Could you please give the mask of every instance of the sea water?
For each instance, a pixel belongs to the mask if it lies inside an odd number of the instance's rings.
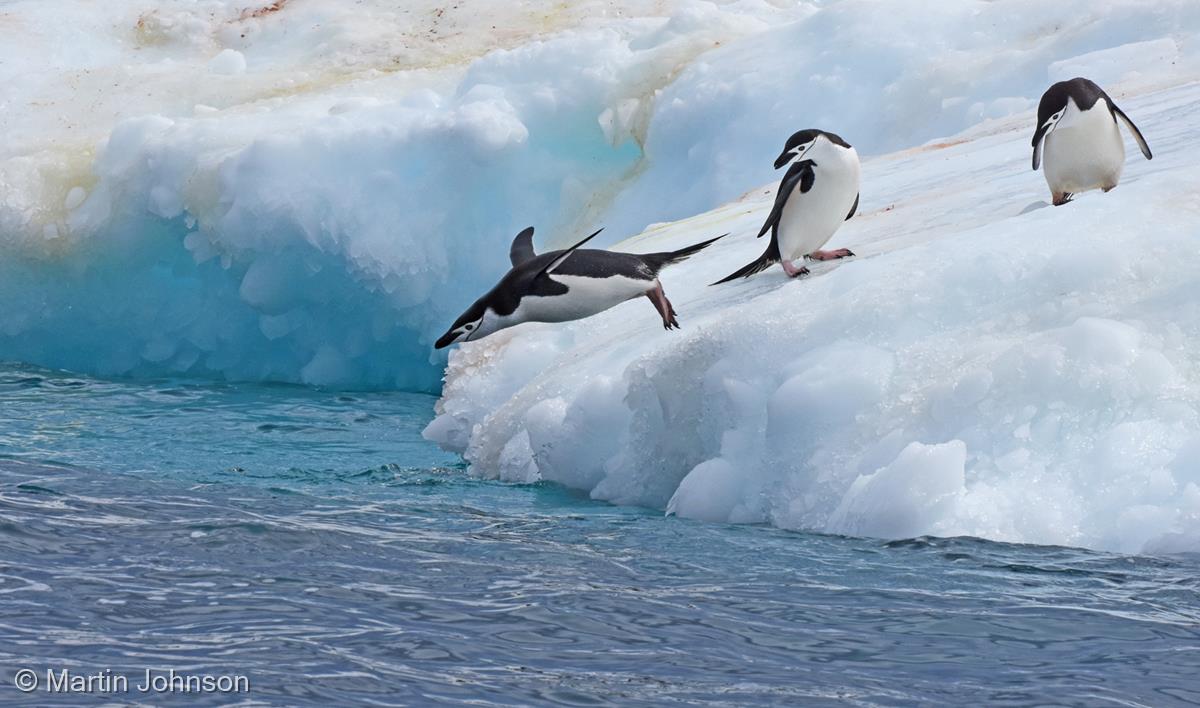
[[[188,704],[415,705],[468,701],[481,705],[823,704],[843,701],[858,705],[975,704],[1183,705],[1200,701],[1200,558],[1127,556],[1056,547],[1009,545],[968,538],[881,541],[684,520],[645,509],[611,506],[550,484],[513,485],[470,478],[458,460],[420,439],[419,431],[432,415],[433,397],[406,393],[347,393],[286,386],[109,381],[9,364],[0,376],[0,703],[75,704],[88,697],[46,688],[46,670],[111,677],[93,683],[90,694],[115,702],[165,702],[178,696],[137,690],[148,677],[242,677],[245,691],[191,690]],[[19,669],[35,670],[42,685],[26,695],[12,685]]]

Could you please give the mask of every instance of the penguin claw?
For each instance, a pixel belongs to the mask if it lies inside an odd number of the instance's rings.
[[[656,283],[655,287],[645,293],[646,297],[651,300],[662,319],[663,325],[665,330],[677,329],[681,328],[676,318],[677,314],[672,305],[663,292],[660,284]]]
[[[781,264],[786,275],[790,278],[795,278],[809,273],[808,267],[803,266],[796,268],[790,261],[784,260]]]

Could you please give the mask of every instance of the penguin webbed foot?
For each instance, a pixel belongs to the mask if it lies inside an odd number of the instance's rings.
[[[1073,199],[1074,195],[1073,193],[1054,193],[1052,201],[1054,206],[1060,206],[1069,202]]]
[[[810,272],[808,268],[804,266],[797,268],[789,260],[784,260],[780,262],[786,274],[789,278],[796,278],[800,276],[809,274]]]
[[[656,284],[655,288],[650,290],[645,293],[646,297],[651,301],[662,318],[664,330],[681,329],[677,318],[677,314],[669,300],[667,298],[660,284]]]
[[[821,261],[833,260],[855,256],[853,252],[845,248],[828,251],[818,250],[806,255],[806,259]]]

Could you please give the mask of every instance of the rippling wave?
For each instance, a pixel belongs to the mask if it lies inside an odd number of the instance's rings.
[[[554,485],[513,486],[473,479],[417,436],[431,399],[388,394],[350,396],[293,388],[103,382],[11,366],[0,378],[0,603],[0,703],[19,699],[10,679],[19,667],[111,670],[137,680],[145,669],[247,675],[251,691],[232,700],[275,705],[420,704],[472,701],[478,704],[658,705],[694,701],[726,705],[850,702],[858,705],[979,704],[1179,705],[1200,700],[1200,563],[1196,557],[1134,557],[1052,547],[1008,545],[967,538],[878,541],[695,522],[594,502]],[[78,697],[42,693],[38,704],[74,704]],[[212,694],[188,699],[226,704],[232,697]]]

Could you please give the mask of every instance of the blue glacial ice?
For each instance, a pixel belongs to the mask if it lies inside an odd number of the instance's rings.
[[[515,7],[505,19],[530,25],[515,39],[486,29],[489,12],[474,13],[448,38],[377,37],[355,16],[309,17],[320,9],[289,8],[259,19],[236,13],[230,3],[211,3],[220,13],[164,1],[156,11],[124,18],[125,26],[92,16],[98,31],[89,48],[55,47],[48,67],[19,59],[54,34],[7,46],[8,105],[62,104],[78,124],[64,130],[49,110],[11,114],[0,166],[0,299],[0,357],[107,375],[189,375],[335,386],[434,389],[445,360],[430,350],[434,337],[480,289],[503,272],[508,240],[521,228],[535,223],[542,245],[571,238],[575,227],[596,221],[642,157],[636,139],[655,91],[693,57],[720,42],[764,29],[763,19],[700,4],[672,19],[648,16],[637,1],[608,19],[588,2],[533,22]],[[75,91],[77,82],[114,80],[133,96],[131,107],[104,104],[112,96]],[[330,26],[306,55],[278,25],[300,32],[318,18]],[[402,25],[386,3],[369,3],[354,10]],[[34,3],[20,6],[31,26],[55,21]],[[131,40],[149,61],[130,67],[118,48]],[[428,43],[427,65],[404,53],[416,40]],[[467,29],[475,37],[454,56],[444,56]],[[22,71],[43,71],[50,84],[31,82]],[[756,14],[776,18],[782,12],[760,7]],[[154,100],[140,98],[139,79]]]
[[[185,375],[354,387],[437,389],[445,360],[428,346],[456,314],[503,271],[510,235],[533,223],[543,249],[603,224],[613,241],[651,224],[715,208],[773,179],[767,158],[782,137],[801,124],[834,127],[868,154],[885,153],[1029,110],[1047,81],[1083,64],[1101,80],[1135,88],[1194,70],[1196,37],[1179,33],[1200,23],[1194,4],[1159,0],[1149,12],[1141,2],[965,2],[931,11],[852,0],[779,8],[756,1],[538,4],[439,13],[436,2],[414,2],[405,14],[374,0],[353,7],[296,5],[258,17],[237,3],[164,1],[107,13],[83,2],[70,3],[81,31],[61,33],[54,13],[38,2],[13,4],[27,31],[0,49],[0,349],[0,357],[112,376]]]

